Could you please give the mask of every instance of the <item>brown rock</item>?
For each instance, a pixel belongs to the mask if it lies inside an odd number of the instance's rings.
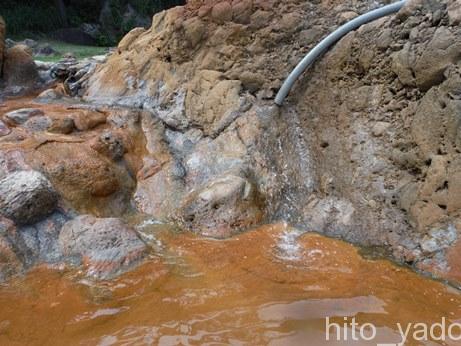
[[[444,80],[443,74],[449,65],[457,63],[461,56],[461,39],[457,37],[446,27],[439,27],[436,31],[433,37],[426,48],[418,59],[414,68],[416,79],[416,84],[423,90],[427,90],[432,86],[438,84]]]
[[[227,1],[223,1],[213,6],[211,13],[212,19],[216,22],[221,24],[232,20],[232,8],[231,4]]]
[[[52,117],[52,121],[51,125],[48,129],[49,132],[65,134],[67,134],[71,133],[74,129],[75,128],[73,119],[71,117],[65,116],[63,117]]]
[[[112,131],[106,131],[103,132],[100,136],[95,137],[90,144],[91,148],[95,150],[101,154],[111,159],[116,161],[121,159],[125,152],[123,137],[119,133]]]
[[[192,48],[195,48],[200,42],[204,37],[206,33],[206,27],[202,21],[198,18],[192,18],[183,22],[183,26],[186,38],[190,44]]]
[[[414,221],[416,226],[419,231],[424,231],[426,227],[430,226],[444,219],[445,214],[445,210],[444,210],[435,204],[430,202],[418,201],[410,208],[410,218]]]
[[[82,212],[90,212],[100,215],[106,215],[111,212],[123,212],[127,200],[133,185],[133,181],[126,170],[115,165],[111,160],[100,154],[83,143],[61,143],[57,141],[44,144],[28,154],[27,158],[31,165],[39,169],[49,178],[53,185],[65,200],[69,201],[73,207]]]
[[[461,157],[459,156],[452,161],[448,169],[448,175],[446,181],[448,192],[448,196],[447,207],[449,212],[453,212],[458,211],[461,207]]]
[[[249,24],[251,21],[251,16],[253,12],[253,1],[251,0],[233,0],[232,5],[233,21],[237,23],[244,24]]]
[[[139,27],[133,29],[125,35],[119,43],[117,48],[118,48],[119,53],[128,50],[130,46],[139,36],[145,32],[147,30],[141,27]]]
[[[238,110],[240,103],[239,93],[241,88],[241,82],[237,80],[225,80],[223,74],[216,71],[203,70],[193,79],[188,89],[185,102],[186,116],[193,121],[202,125],[206,132],[211,132],[214,127],[214,123],[217,122],[227,113]]]
[[[69,115],[72,119],[74,123],[76,128],[80,131],[86,131],[92,129],[97,126],[106,123],[106,114],[96,111],[86,110],[82,110]]]
[[[3,67],[3,76],[5,81],[8,86],[19,86],[29,88],[34,86],[39,81],[39,77],[37,67],[32,56],[30,48],[24,45],[16,45],[7,50]]]

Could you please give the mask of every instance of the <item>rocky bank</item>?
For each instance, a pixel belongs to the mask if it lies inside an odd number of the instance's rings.
[[[3,221],[1,231],[4,276],[40,262],[86,264],[90,273],[103,278],[115,274],[142,259],[148,246],[139,239],[133,227],[117,218],[139,213],[158,221],[174,224],[207,237],[225,238],[265,222],[284,220],[296,226],[369,247],[382,249],[396,260],[457,284],[461,280],[460,235],[461,181],[460,129],[461,105],[460,96],[461,8],[456,1],[410,0],[398,14],[366,25],[344,37],[302,77],[283,107],[274,106],[273,99],[284,78],[313,45],[339,25],[362,13],[387,3],[383,1],[260,1],[256,0],[206,1],[194,1],[155,15],[150,29],[136,28],[126,35],[105,63],[91,65],[80,75],[77,69],[35,100],[7,101],[0,124],[0,184]],[[14,175],[28,173],[44,193],[21,193],[29,187],[7,182],[18,180]],[[4,65],[4,80],[8,83],[8,53]],[[31,206],[42,205],[48,206],[30,215]]]

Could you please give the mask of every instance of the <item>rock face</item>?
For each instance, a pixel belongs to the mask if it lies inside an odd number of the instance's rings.
[[[225,1],[205,2],[197,0],[156,15],[149,30],[134,30],[123,39],[117,52],[89,78],[85,98],[89,101],[143,108],[142,122],[147,151],[143,157],[134,198],[138,210],[159,217],[179,217],[187,228],[207,235],[222,236],[233,233],[225,225],[252,225],[263,212],[268,219],[283,219],[310,229],[357,243],[388,248],[398,260],[447,278],[459,265],[453,253],[459,241],[459,144],[459,65],[461,37],[457,28],[459,7],[456,1],[409,1],[398,14],[368,24],[346,36],[307,73],[292,93],[285,106],[278,111],[272,107],[272,100],[282,81],[309,48],[333,27],[378,4],[367,1],[355,2],[350,6],[338,1],[307,2],[249,1]],[[251,197],[246,200],[243,186],[251,186]]]
[[[13,220],[18,224],[28,224],[36,221],[49,214],[55,209],[57,202],[57,195],[50,182],[41,173],[34,171],[18,171],[10,174],[0,180],[0,213],[4,216]]]
[[[62,229],[59,238],[60,247],[64,255],[74,264],[78,265],[83,264],[87,269],[87,274],[94,277],[101,278],[107,278],[123,271],[129,268],[134,264],[140,261],[146,252],[146,245],[139,239],[134,230],[129,227],[120,220],[115,218],[104,218],[100,219],[89,215],[82,215],[73,220],[66,223]]]

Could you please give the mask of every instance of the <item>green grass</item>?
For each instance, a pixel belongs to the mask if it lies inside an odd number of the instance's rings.
[[[36,55],[34,59],[49,62],[54,62],[58,61],[62,58],[64,54],[69,53],[73,53],[77,59],[81,59],[97,55],[102,55],[107,53],[108,49],[107,47],[90,46],[76,45],[63,42],[45,39],[40,39],[37,41],[41,44],[46,43],[50,44],[52,48],[58,52],[56,55],[44,56]]]

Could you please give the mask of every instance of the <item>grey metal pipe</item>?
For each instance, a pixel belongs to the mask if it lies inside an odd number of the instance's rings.
[[[284,100],[301,74],[321,55],[325,52],[340,39],[348,33],[358,28],[362,25],[396,12],[402,8],[406,2],[406,0],[402,0],[392,4],[376,9],[357,17],[343,25],[325,38],[312,49],[301,61],[290,74],[284,82],[276,96],[275,103],[280,106],[282,105]]]

